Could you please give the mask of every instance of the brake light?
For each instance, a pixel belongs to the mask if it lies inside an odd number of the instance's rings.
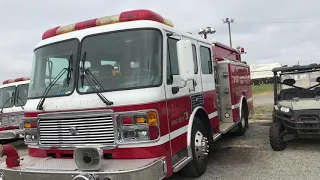
[[[10,83],[23,81],[30,80],[30,78],[26,77],[20,77],[22,78],[10,79],[3,81],[3,84],[9,84]]]
[[[154,21],[173,27],[173,25],[171,21],[154,12],[149,10],[145,10],[141,9],[142,10],[138,10],[126,11],[121,13],[117,15],[107,16],[84,21],[64,26],[60,26],[50,29],[46,31],[45,32],[42,37],[43,40],[54,36],[74,31],[98,26],[124,22],[142,20],[149,20]]]

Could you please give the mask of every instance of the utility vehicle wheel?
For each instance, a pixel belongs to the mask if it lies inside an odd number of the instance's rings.
[[[240,116],[241,122],[239,122],[237,126],[237,130],[233,133],[238,136],[242,136],[245,135],[247,125],[248,121],[248,117],[244,110],[244,108],[242,108],[241,113],[241,118]]]
[[[201,176],[206,170],[208,162],[208,157],[209,147],[207,138],[208,136],[204,126],[200,119],[196,117],[194,120],[192,128],[191,137],[191,148],[192,152],[193,160],[188,164],[180,171],[183,176],[196,178]]]
[[[270,128],[269,133],[270,144],[273,150],[277,151],[281,151],[285,149],[286,147],[286,142],[284,142],[282,137],[281,136],[281,128],[279,124],[277,123],[273,123]]]

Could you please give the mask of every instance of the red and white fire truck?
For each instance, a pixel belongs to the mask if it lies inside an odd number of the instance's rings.
[[[1,110],[0,111],[1,115],[0,128],[0,140],[6,140],[10,139],[23,138],[23,121],[22,123],[23,115],[23,110],[24,106],[27,101],[28,92],[29,86],[29,77],[23,77],[21,78],[11,79],[5,80],[0,88],[0,106]]]
[[[7,179],[22,179],[26,180],[45,179],[69,179],[84,180],[99,179],[103,180],[118,179],[162,179],[180,171],[186,176],[199,177],[207,170],[209,143],[216,141],[221,135],[231,131],[239,135],[244,135],[248,124],[248,115],[252,108],[252,96],[249,66],[242,62],[239,51],[218,43],[213,43],[176,30],[169,20],[150,10],[131,10],[116,15],[93,19],[65,26],[54,27],[43,34],[42,40],[35,48],[28,100],[24,112],[25,142],[28,146],[28,154],[21,159],[13,147],[4,145],[0,154],[7,156],[6,163],[0,164],[1,177]]]

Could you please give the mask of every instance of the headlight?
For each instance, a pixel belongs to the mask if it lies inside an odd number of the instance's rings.
[[[38,140],[37,123],[37,119],[35,118],[32,118],[28,119],[24,119],[22,122],[24,130],[24,135],[25,133],[24,140],[27,145],[28,144],[37,144]]]
[[[9,117],[7,116],[5,116],[1,118],[1,126],[7,126],[9,123]]]
[[[280,111],[287,113],[290,112],[290,109],[286,107],[282,107],[281,106]]]
[[[38,140],[37,133],[37,131],[35,130],[24,130],[25,135],[24,136],[24,140],[26,144],[36,144]]]

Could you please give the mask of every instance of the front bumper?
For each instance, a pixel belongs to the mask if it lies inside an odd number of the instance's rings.
[[[23,138],[24,136],[23,130],[21,129],[16,129],[12,130],[8,130],[0,131],[0,140],[13,139],[19,138]]]
[[[301,137],[311,137],[309,138],[316,137],[320,137],[320,118],[314,118],[316,119],[312,118],[318,116],[313,116],[313,112],[315,112],[316,111],[305,110],[302,114],[300,110],[298,114],[295,111],[294,120],[290,120],[289,118],[285,117],[280,114],[276,114],[274,115],[276,119],[281,120],[282,124],[286,127],[288,132],[290,133],[299,135]],[[311,117],[309,118],[303,119],[300,117]],[[320,109],[317,113],[317,115],[320,111]]]
[[[93,176],[98,180],[125,180],[129,179],[146,180],[157,180],[162,179],[166,176],[167,172],[167,167],[165,157],[145,159],[123,160],[103,160],[101,169],[99,171],[91,172],[82,172],[78,170],[75,163],[73,159],[65,159],[43,158],[38,158],[32,157],[28,156],[21,157],[24,159],[20,161],[20,166],[15,168],[7,168],[5,162],[0,164],[0,171],[5,179],[11,180],[55,180],[59,179],[64,180],[73,180],[77,175],[84,174],[89,174]]]

